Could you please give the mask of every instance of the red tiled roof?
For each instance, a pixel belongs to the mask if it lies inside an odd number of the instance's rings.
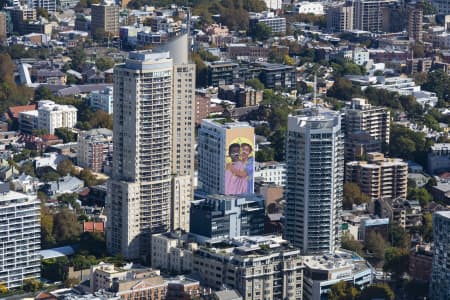
[[[22,112],[36,110],[36,105],[34,104],[32,105],[17,106],[9,107],[8,110],[8,114],[14,118],[18,118],[19,114],[20,113]]]
[[[86,232],[104,232],[104,223],[102,222],[84,222],[83,225],[83,231]]]
[[[35,300],[57,300],[57,297],[46,292],[40,292],[35,298]]]
[[[43,136],[42,135],[42,139],[45,141],[58,140],[59,138],[55,135],[51,134],[47,134]]]

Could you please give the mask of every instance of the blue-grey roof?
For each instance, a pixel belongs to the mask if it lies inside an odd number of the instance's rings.
[[[48,259],[66,256],[69,256],[75,254],[75,249],[71,246],[64,246],[62,247],[54,248],[40,251],[40,254],[43,260]]]

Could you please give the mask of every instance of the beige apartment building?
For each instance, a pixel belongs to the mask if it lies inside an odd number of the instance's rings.
[[[95,39],[105,37],[115,37],[119,36],[119,6],[112,5],[96,4],[91,5],[91,36],[95,38]]]
[[[362,192],[368,195],[373,200],[381,198],[385,198],[392,199],[400,197],[406,198],[407,194],[407,186],[408,164],[402,160],[397,158],[385,158],[382,153],[373,152],[368,154],[368,161],[354,161],[346,163],[345,178],[346,182],[354,182],[358,184]]]
[[[103,172],[105,167],[110,166],[111,168],[113,151],[113,131],[105,128],[99,128],[81,132],[78,138],[77,162],[79,166],[90,169],[94,172]]]
[[[201,283],[214,289],[220,289],[224,286],[238,290],[244,300],[277,300],[281,299],[292,300],[303,299],[303,265],[300,250],[291,246],[279,236],[253,236],[236,238],[231,241],[231,245],[227,246],[214,245],[210,247],[201,247],[195,252],[193,264],[193,273],[199,276]]]

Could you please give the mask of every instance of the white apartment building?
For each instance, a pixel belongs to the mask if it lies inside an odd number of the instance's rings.
[[[228,194],[226,188],[226,168],[230,145],[235,143],[239,144],[246,142],[252,146],[254,152],[254,128],[250,126],[247,122],[239,122],[231,120],[221,119],[204,119],[198,132],[198,174],[199,188],[206,193],[211,194]],[[247,193],[253,193],[253,182],[250,182],[250,189],[247,189]],[[250,172],[249,177],[254,175],[254,165]]]
[[[279,236],[243,236],[229,241],[229,245],[225,244],[201,247],[194,253],[193,274],[197,275],[203,285],[216,289],[221,289],[225,286],[238,290],[244,300],[262,299],[271,300],[292,300],[303,299],[303,265],[299,249],[291,246]]]
[[[24,279],[33,278],[39,279],[40,275],[41,258],[39,253],[40,249],[40,202],[35,196],[27,195],[9,190],[9,183],[0,183],[0,282],[4,284],[9,289],[22,286]]]
[[[429,174],[435,174],[444,172],[450,170],[450,143],[437,143],[432,145],[430,150],[428,154],[427,160],[428,164],[427,165]]]
[[[28,6],[31,8],[35,8],[35,9],[39,8],[43,8],[47,10],[49,12],[56,12],[57,6],[56,0],[28,0]]]
[[[113,170],[111,179],[108,183],[108,191],[106,209],[108,218],[107,225],[107,247],[111,253],[120,253],[129,259],[142,257],[150,254],[151,234],[166,232],[170,227],[171,171],[172,140],[171,135],[171,110],[173,91],[173,60],[169,57],[169,52],[155,53],[143,51],[130,52],[124,64],[117,65],[114,70],[114,105]]]
[[[323,15],[324,13],[324,7],[322,3],[318,2],[312,2],[302,1],[304,2],[299,2],[294,4],[295,10],[298,14],[306,14]]]
[[[77,110],[74,106],[70,105],[62,105],[56,104],[52,101],[48,100],[42,100],[38,102],[38,129],[46,129],[49,134],[54,134],[56,128],[72,128],[76,125],[77,119]]]
[[[152,267],[172,273],[176,273],[180,274],[184,273],[191,272],[193,268],[193,258],[195,250],[197,250],[198,246],[196,242],[190,242],[186,241],[185,237],[177,233],[173,232],[169,233],[157,234],[152,236],[152,248],[151,255]]]
[[[337,250],[332,254],[327,254],[319,256],[304,256],[305,273],[304,278],[304,300],[320,300],[327,296],[332,286],[340,281],[345,281],[358,288],[362,288],[372,283],[374,278],[374,270],[370,264],[354,252]]]
[[[299,115],[288,117],[288,125],[286,145],[286,179],[285,194],[286,198],[285,217],[285,227],[284,238],[290,241],[295,246],[301,248],[302,254],[333,253],[340,244],[340,217],[342,209],[343,190],[344,148],[343,133],[341,129],[341,118],[339,113],[321,108],[300,110]]]
[[[430,286],[430,300],[450,299],[450,235],[450,211],[439,211],[433,214],[433,235],[434,241],[433,258],[431,279]]]
[[[108,114],[112,114],[113,112],[113,89],[112,87],[108,87],[103,90],[97,91],[92,92],[89,97],[90,103],[90,107],[94,110],[102,110],[108,113]]]
[[[431,2],[436,10],[437,14],[442,15],[446,15],[450,14],[450,4],[448,1],[444,0],[432,0]]]
[[[184,175],[180,176],[174,176],[172,179],[171,202],[171,223],[170,230],[183,230],[188,232],[190,227],[190,213],[189,213],[194,190],[193,185],[193,177],[190,175]]]
[[[282,8],[282,0],[264,0],[264,1],[266,5],[268,10],[278,10]]]
[[[255,178],[259,177],[264,179],[264,182],[273,183],[279,186],[284,186],[286,182],[286,167],[285,163],[283,163],[272,161],[274,162],[270,162],[256,163],[255,166]]]

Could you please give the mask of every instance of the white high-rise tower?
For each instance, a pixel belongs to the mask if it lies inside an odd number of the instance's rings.
[[[344,151],[343,134],[341,130],[341,119],[339,113],[318,108],[302,110],[299,115],[289,116],[286,146],[286,180],[285,238],[295,246],[300,248],[304,254],[309,254],[333,252],[339,246],[340,216],[342,207],[344,164]]]

